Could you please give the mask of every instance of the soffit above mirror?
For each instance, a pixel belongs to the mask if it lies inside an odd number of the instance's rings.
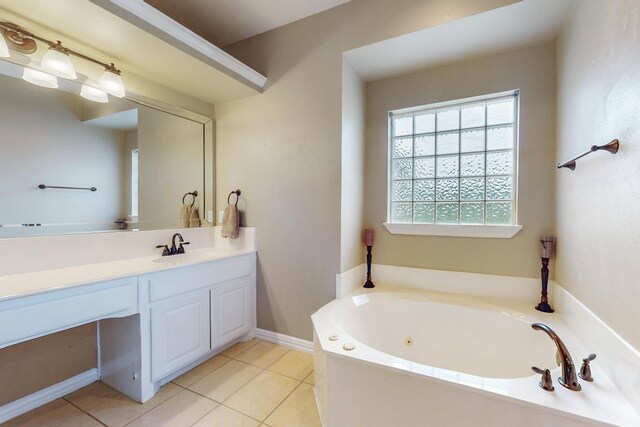
[[[162,99],[156,92],[163,92],[153,86],[161,85],[166,92],[181,93],[210,105],[257,94],[266,80],[263,76],[226,54],[222,56],[224,63],[217,63],[217,69],[213,64],[215,57],[205,58],[197,57],[143,29],[91,2],[71,0],[4,0],[0,6],[0,17],[53,40],[63,39],[67,46],[95,56],[111,58],[121,68],[127,84],[127,92]],[[171,20],[174,34],[198,36]],[[210,43],[200,38],[201,45],[206,47],[209,52],[221,51]],[[129,4],[141,4],[155,10],[141,1],[130,1]],[[100,3],[112,3],[108,0]]]
[[[206,39],[218,46],[225,46],[285,25],[343,4],[351,0],[317,0],[311,1],[289,0],[231,0],[144,0],[146,2]]]

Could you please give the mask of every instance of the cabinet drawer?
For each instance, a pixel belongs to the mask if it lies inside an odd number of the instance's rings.
[[[7,304],[0,304],[0,348],[19,342],[104,318],[111,317],[121,317],[137,313],[137,280],[133,278],[95,284],[23,298],[18,305],[9,300]]]
[[[190,266],[152,275],[146,277],[149,287],[149,302],[155,302],[176,295],[181,294],[237,278],[250,275],[252,272],[252,260],[250,256],[244,256],[236,258],[221,260],[194,266]]]

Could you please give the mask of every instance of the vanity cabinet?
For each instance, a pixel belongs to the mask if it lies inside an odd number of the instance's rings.
[[[151,381],[162,380],[231,342],[251,332],[255,327],[255,255],[251,254],[227,259],[178,268],[141,277],[141,291],[142,311],[148,310],[150,322],[150,337]]]
[[[219,285],[211,290],[210,294],[211,316],[211,338],[212,348],[217,348],[238,338],[250,331],[252,327],[251,294],[252,281],[248,276],[240,279],[227,282]]]
[[[208,298],[209,294],[208,290],[201,290],[177,297],[165,302],[154,305],[151,309],[152,378],[155,381],[207,353],[210,349],[210,310]]]

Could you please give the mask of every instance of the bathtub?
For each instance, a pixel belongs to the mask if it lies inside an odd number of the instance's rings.
[[[486,426],[534,426],[547,425],[557,427],[600,425],[640,426],[640,417],[599,367],[597,361],[591,363],[596,382],[590,383],[580,380],[582,391],[576,392],[563,388],[557,381],[560,371],[555,362],[555,345],[546,334],[531,328],[532,323],[543,322],[555,330],[569,349],[576,365],[589,353],[566,325],[561,315],[538,313],[531,305],[491,302],[466,297],[385,286],[370,290],[360,289],[323,307],[312,316],[314,337],[315,393],[325,427]],[[556,391],[548,392],[537,386],[541,377],[530,370],[532,366],[551,369]]]

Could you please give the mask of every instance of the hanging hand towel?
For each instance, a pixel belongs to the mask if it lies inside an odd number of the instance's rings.
[[[189,226],[189,221],[191,214],[192,206],[183,204],[181,207],[179,216],[178,227],[181,228],[188,228]]]
[[[222,224],[222,237],[228,237],[234,239],[238,237],[239,233],[239,213],[236,205],[230,204],[226,207],[223,215]]]
[[[200,227],[201,223],[200,222],[198,210],[196,207],[191,207],[190,212],[189,220],[188,223],[188,227],[193,228],[195,228]]]

